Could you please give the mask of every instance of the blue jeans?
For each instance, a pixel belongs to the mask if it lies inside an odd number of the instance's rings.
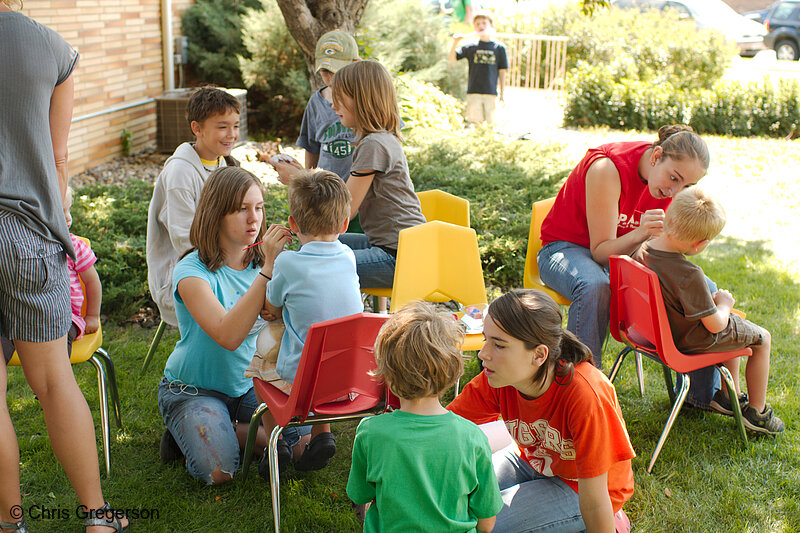
[[[193,477],[208,484],[212,483],[211,473],[218,469],[232,476],[239,467],[240,455],[240,447],[232,422],[237,421],[249,425],[251,417],[258,405],[253,387],[241,397],[231,397],[219,392],[183,384],[177,381],[171,383],[164,377],[158,385],[158,406],[165,423],[178,444],[186,459],[187,470]],[[298,428],[292,427],[285,430],[282,434],[287,443],[292,446],[297,443],[302,435],[310,432],[310,427]]]
[[[522,533],[537,532],[560,533],[575,533],[585,531],[585,526],[580,512],[578,494],[562,480],[557,477],[548,477],[541,475],[515,453],[505,449],[493,455],[493,465],[498,481],[504,505],[497,517],[493,533]]]
[[[608,329],[610,317],[610,282],[608,269],[602,267],[592,259],[590,249],[565,241],[553,241],[540,250],[537,260],[542,281],[547,285],[572,301],[569,310],[567,328],[592,350],[594,366],[602,369],[602,345]],[[720,378],[714,366],[689,373],[691,385],[686,401],[694,406],[708,409],[714,390],[720,386]],[[715,283],[706,277],[711,293],[717,290]],[[680,388],[681,378],[676,382]]]
[[[365,234],[346,233],[339,236],[339,240],[353,250],[356,260],[357,273],[359,277],[360,287],[365,288],[391,288],[393,283],[396,259],[381,248],[371,244]]]

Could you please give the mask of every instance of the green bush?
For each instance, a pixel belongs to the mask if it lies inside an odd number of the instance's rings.
[[[627,77],[625,72],[614,72],[612,68],[581,63],[570,82],[564,122],[568,126],[583,126],[604,125],[619,129],[656,129],[662,125],[673,123],[689,123],[698,133],[743,136],[754,135],[780,137],[788,135],[796,125],[800,124],[800,86],[796,81],[780,83],[777,90],[769,83],[743,85],[738,83],[720,82],[705,90],[682,91],[667,83],[655,85]]]
[[[417,190],[440,189],[469,200],[472,225],[478,235],[486,283],[505,289],[521,286],[530,222],[531,204],[537,200],[555,195],[560,183],[567,175],[570,169],[565,167],[560,146],[535,144],[528,141],[508,141],[498,138],[489,130],[477,129],[467,135],[438,133],[432,130],[419,134],[415,139],[417,147],[407,147],[406,152],[411,176]]]
[[[302,115],[311,92],[305,59],[297,44],[286,27],[282,14],[273,0],[263,0],[261,10],[249,10],[243,17],[242,27],[243,41],[249,56],[242,56],[239,61],[243,79],[249,90],[248,99],[251,92],[258,103],[254,122],[260,130],[276,133],[295,135],[299,130]]]
[[[599,9],[592,17],[582,16],[576,4],[551,8],[542,15],[540,26],[529,32],[550,35],[563,35],[569,38],[567,54],[567,69],[579,77],[584,73],[576,67],[582,62],[595,66],[616,66],[614,70],[624,70],[629,78],[653,84],[667,83],[682,90],[705,88],[720,80],[727,64],[735,52],[733,47],[721,34],[708,30],[697,30],[693,21],[679,20],[675,12],[641,12],[631,9]]]
[[[445,94],[435,85],[421,81],[407,74],[402,74],[394,78],[398,96],[398,102],[402,118],[405,123],[404,134],[411,142],[424,131],[432,129],[442,133],[452,133],[459,130],[463,127],[462,113],[464,104],[459,100],[449,95]]]
[[[209,82],[226,87],[242,87],[243,83],[237,56],[246,55],[247,51],[243,45],[241,31],[241,17],[247,9],[258,9],[262,6],[258,0],[197,0],[182,15],[182,33],[188,39],[188,59],[195,78],[200,82]]]

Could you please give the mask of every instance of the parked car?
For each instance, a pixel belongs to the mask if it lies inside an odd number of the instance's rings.
[[[781,0],[771,6],[764,19],[766,25],[769,32],[765,38],[765,45],[775,50],[777,58],[781,60],[798,60],[800,56],[800,0]]]
[[[656,9],[661,10],[672,9],[678,12],[680,18],[693,19],[698,28],[707,28],[716,30],[737,43],[740,56],[751,57],[760,51],[766,49],[764,38],[768,32],[764,25],[738,14],[722,0],[615,0],[611,4],[621,8]]]

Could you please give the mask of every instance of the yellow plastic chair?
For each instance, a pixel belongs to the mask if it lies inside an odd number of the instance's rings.
[[[459,226],[470,227],[470,220],[469,201],[440,190],[436,189],[433,190],[416,192],[421,204],[422,212],[428,222],[437,220],[450,223]]]
[[[546,286],[541,280],[537,260],[537,256],[542,247],[541,232],[542,222],[554,204],[555,197],[535,202],[532,207],[530,228],[525,266],[524,268],[523,283],[524,288],[535,289],[541,290],[551,296],[555,302],[561,305],[569,306],[571,301],[556,291]]]
[[[87,334],[73,342],[70,363],[74,365],[88,360],[95,366],[98,378],[99,400],[101,411],[101,424],[105,462],[107,476],[110,476],[110,420],[108,398],[110,394],[116,422],[118,428],[122,428],[119,399],[115,372],[112,360],[106,350],[102,348],[102,325],[95,333]],[[16,350],[7,366],[22,366]],[[85,315],[85,300],[84,307],[81,312]],[[88,239],[80,238],[88,244]],[[85,296],[85,289],[81,283],[82,288]]]
[[[399,234],[397,261],[392,288],[363,288],[362,292],[378,296],[387,296],[391,298],[390,314],[412,301],[445,302],[453,300],[463,305],[487,304],[487,298],[476,234],[473,229],[439,221],[432,221],[418,226],[404,229]],[[461,351],[480,350],[484,343],[482,334],[467,335]]]

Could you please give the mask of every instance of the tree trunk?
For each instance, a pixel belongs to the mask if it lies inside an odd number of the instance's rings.
[[[290,33],[299,45],[305,57],[309,80],[314,91],[321,86],[321,79],[315,75],[314,62],[315,49],[317,40],[325,33],[332,30],[340,29],[354,34],[368,0],[276,0]]]

